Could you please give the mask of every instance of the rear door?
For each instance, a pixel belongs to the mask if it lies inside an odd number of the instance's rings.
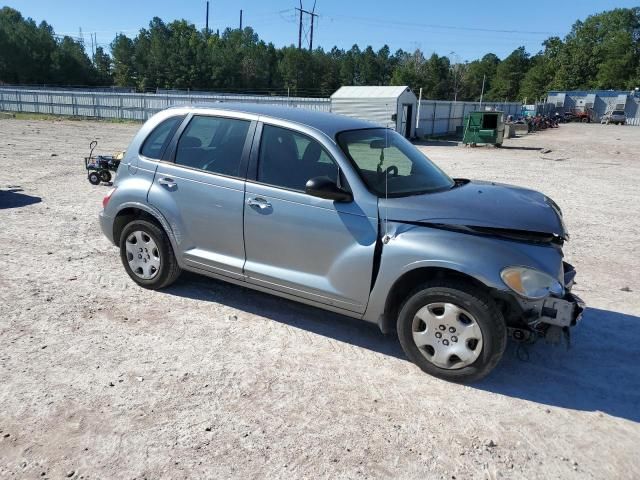
[[[244,262],[243,223],[244,189],[247,161],[255,125],[250,116],[238,118],[219,116],[193,115],[178,133],[165,160],[159,163],[154,180],[148,196],[148,201],[162,212],[174,231],[178,247],[178,254],[186,265],[196,268],[240,279]]]
[[[246,254],[245,273],[249,282],[302,298],[358,313],[364,312],[370,289],[377,230],[377,219],[367,217],[356,201],[341,203],[310,196],[304,193],[305,184],[311,177],[326,176],[335,181],[340,180],[344,188],[348,188],[335,160],[317,140],[300,132],[277,126],[264,124],[262,128],[259,149],[252,157],[251,180],[247,181],[245,215],[245,242]]]
[[[138,183],[140,188],[148,187],[152,182],[158,163],[162,160],[163,156],[167,149],[173,136],[185,118],[184,114],[167,118],[158,124],[146,137],[139,151],[136,159],[127,166],[131,174],[135,174],[137,179],[140,179]]]

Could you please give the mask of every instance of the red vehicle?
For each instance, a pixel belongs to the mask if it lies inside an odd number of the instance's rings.
[[[571,110],[572,120],[584,123],[591,123],[593,116],[593,112],[591,108],[585,108],[583,109],[575,108]]]

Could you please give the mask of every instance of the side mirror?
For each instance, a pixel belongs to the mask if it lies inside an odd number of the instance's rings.
[[[320,177],[315,177],[307,181],[305,188],[305,193],[309,195],[325,199],[332,200],[339,202],[349,202],[353,200],[352,194],[342,189],[334,182],[326,176],[322,176]]]

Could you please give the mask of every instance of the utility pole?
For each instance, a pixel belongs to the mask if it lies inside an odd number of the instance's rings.
[[[318,15],[314,13],[315,11],[316,1],[314,1],[314,4],[312,10],[310,13],[311,19],[310,36],[309,51],[313,51],[313,44],[314,24],[314,20]]]
[[[294,9],[299,12],[299,21],[298,44],[299,51],[302,47],[302,34],[303,14],[308,14],[311,18],[310,29],[309,50],[312,51],[313,47],[313,43],[314,23],[315,17],[320,16],[317,14],[315,14],[315,9],[316,3],[314,0],[314,5],[312,11],[304,10],[302,4],[302,0],[300,0],[300,7]]]
[[[457,95],[460,84],[462,79],[461,64],[461,58],[455,51],[451,51],[449,55],[455,58],[455,62],[451,66],[451,70],[453,74],[454,86],[454,103],[457,102]]]
[[[240,13],[240,22],[239,27],[242,32],[243,26],[243,11],[241,8]]]
[[[205,33],[207,37],[209,34],[209,1],[207,0],[206,3],[206,12]]]
[[[298,47],[299,51],[301,49],[302,39],[302,23],[303,15],[302,0],[300,0],[300,8],[296,8],[300,13],[299,18],[299,22],[298,43]]]

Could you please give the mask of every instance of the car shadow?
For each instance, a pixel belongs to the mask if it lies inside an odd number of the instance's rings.
[[[504,144],[500,147],[504,150],[511,150],[532,151],[538,151],[542,150],[543,147],[537,147],[517,146],[512,146],[504,145]]]
[[[18,208],[41,202],[42,198],[21,193],[23,190],[19,187],[12,187],[7,190],[0,190],[0,209]]]
[[[581,323],[573,330],[570,350],[560,346],[548,345],[542,340],[524,350],[514,343],[510,343],[504,359],[490,376],[473,387],[501,394],[528,400],[543,404],[588,411],[599,411],[618,417],[640,422],[640,332],[640,317],[601,309],[588,308]],[[519,362],[518,357],[524,355],[528,360]]]
[[[485,379],[469,386],[482,390],[552,406],[588,411],[597,411],[636,422],[640,421],[640,317],[606,310],[587,309],[581,323],[574,330],[570,349],[556,345],[548,345],[542,340],[527,347],[510,341],[503,358],[495,370]],[[185,272],[177,283],[162,291],[171,295],[218,303],[248,313],[396,358],[407,360],[395,335],[383,335],[375,325],[246,288]]]
[[[161,292],[177,296],[219,303],[250,314],[255,315],[359,347],[401,359],[406,359],[396,336],[384,336],[376,325],[356,319],[264,293],[248,288],[231,284],[188,272],[184,272],[177,283]]]
[[[419,141],[413,141],[412,143],[417,146],[428,146],[449,147],[456,147],[462,144],[457,140],[421,140]]]

